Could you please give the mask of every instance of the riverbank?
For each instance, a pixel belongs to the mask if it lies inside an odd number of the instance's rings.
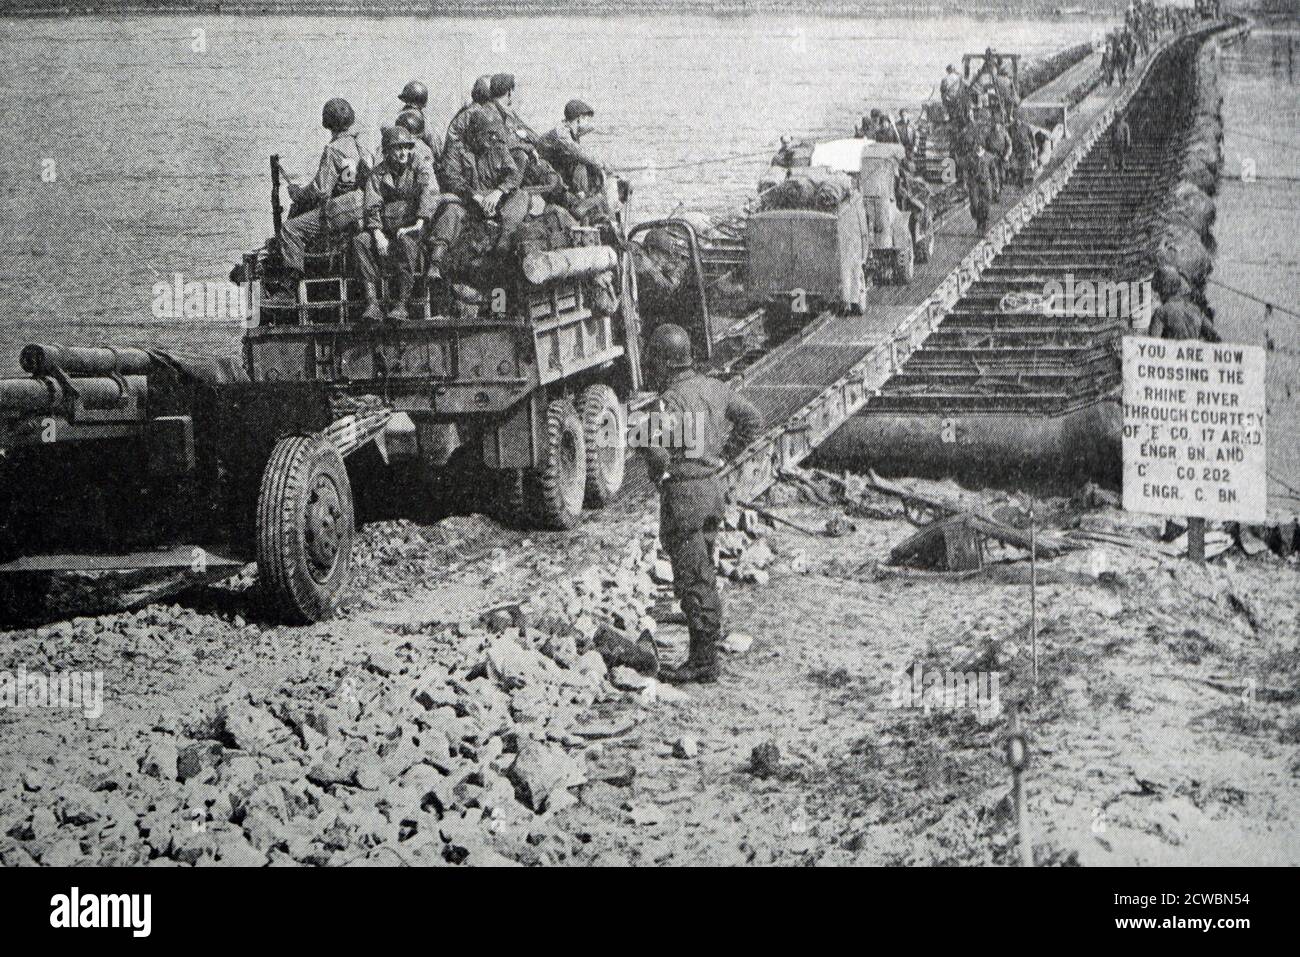
[[[223,0],[219,2],[188,0],[145,2],[67,2],[63,0],[19,0],[0,16],[104,16],[138,14],[218,14],[222,15],[295,14],[379,17],[501,16],[528,15],[712,14],[720,16],[805,13],[810,15],[855,17],[869,14],[918,17],[953,15],[977,17],[1024,16],[1090,17],[1109,12],[1106,7],[1062,6],[1058,0],[981,0],[975,3],[924,3],[905,0],[508,0],[492,3],[476,0],[435,0],[431,2],[408,2],[404,0]]]

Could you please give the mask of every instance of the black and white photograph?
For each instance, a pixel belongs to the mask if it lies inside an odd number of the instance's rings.
[[[992,893],[970,870],[1208,868],[1192,883],[1116,871],[1087,913],[1099,925],[1233,934],[1251,927],[1250,896],[1235,869],[1300,866],[1300,1],[1291,0],[346,0],[4,0],[0,5],[0,217],[0,869],[55,868],[58,889],[27,924],[150,935],[148,899],[110,893],[128,870],[181,893],[201,879],[152,868],[893,868],[900,877],[951,868],[968,894]],[[341,872],[323,886],[365,886]]]

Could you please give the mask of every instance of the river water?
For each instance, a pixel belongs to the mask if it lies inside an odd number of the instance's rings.
[[[0,152],[6,163],[0,249],[0,375],[16,371],[16,349],[27,341],[145,343],[235,353],[240,330],[237,318],[159,319],[157,284],[223,281],[242,251],[258,246],[270,231],[268,155],[279,152],[287,166],[309,176],[323,144],[319,107],[329,96],[347,96],[370,143],[396,113],[398,89],[413,76],[430,85],[430,115],[443,126],[479,73],[508,70],[518,76],[518,112],[542,130],[557,123],[565,100],[577,95],[594,105],[601,130],[589,142],[617,168],[663,167],[738,154],[771,153],[782,133],[822,136],[844,133],[871,106],[913,106],[931,94],[946,64],[991,45],[1034,57],[1089,38],[1100,21],[1078,17],[1037,21],[938,17],[927,20],[754,15],[717,17],[668,15],[469,18],[226,17],[198,15],[0,21],[0,63],[4,63],[5,121],[0,126]],[[750,192],[765,158],[633,173],[638,218],[684,209],[730,211]]]
[[[1224,95],[1224,168],[1217,203],[1215,268],[1206,293],[1216,312],[1216,325],[1226,340],[1266,346],[1268,496],[1270,513],[1277,518],[1300,515],[1300,314],[1300,162],[1300,26],[1293,24],[1256,27],[1248,40],[1222,49],[1220,88]],[[1268,316],[1261,299],[1281,307]]]

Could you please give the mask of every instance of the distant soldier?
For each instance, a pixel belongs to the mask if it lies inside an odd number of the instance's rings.
[[[1023,111],[1017,109],[1010,130],[1013,146],[1013,152],[1021,186],[1025,186],[1033,182],[1038,157],[1036,145],[1032,128],[1024,117]]]
[[[1116,55],[1116,49],[1113,38],[1108,38],[1103,51],[1101,63],[1101,70],[1104,81],[1107,86],[1113,85],[1115,79],[1116,67],[1115,59]]]
[[[959,182],[968,183],[977,157],[977,148],[982,140],[982,134],[977,124],[968,121],[953,140],[951,148],[952,156],[956,166]]]
[[[899,110],[898,120],[896,125],[898,140],[904,148],[906,156],[912,157],[917,144],[917,130],[911,118],[910,111],[904,108]]]
[[[352,106],[343,98],[333,98],[323,106],[322,125],[332,133],[332,139],[323,151],[316,175],[310,184],[299,186],[284,172],[291,201],[290,218],[282,226],[279,239],[281,254],[287,267],[298,275],[304,271],[306,243],[328,233],[348,236],[361,225],[363,206],[362,188],[369,169],[369,158],[351,130],[355,118]]]
[[[1172,266],[1165,265],[1158,269],[1153,281],[1153,288],[1161,300],[1161,305],[1154,311],[1146,334],[1150,337],[1177,340],[1198,340],[1215,343],[1221,340],[1212,322],[1202,309],[1193,301],[1191,289],[1178,271]]]
[[[439,150],[439,144],[432,131],[432,127],[424,113],[428,100],[428,91],[425,84],[415,79],[407,83],[399,95],[399,100],[404,104],[403,112],[414,111],[420,115],[422,131],[414,134],[427,148],[432,156],[436,156]]]
[[[993,198],[993,183],[996,175],[992,158],[981,143],[977,143],[974,161],[968,170],[966,183],[971,214],[980,236],[986,232],[990,208]]]
[[[983,144],[991,159],[991,165],[994,175],[992,190],[993,201],[1000,201],[1003,183],[1007,176],[1013,145],[1005,127],[1001,123],[993,122],[984,137]]]
[[[1019,93],[1015,83],[1010,74],[1010,67],[1004,64],[994,79],[994,86],[998,97],[1002,117],[1004,121],[1009,119],[1019,105]]]
[[[354,254],[363,282],[367,306],[362,318],[368,324],[383,320],[377,289],[383,263],[392,255],[397,267],[397,295],[387,317],[392,323],[408,320],[407,301],[411,295],[419,270],[423,227],[433,214],[438,193],[436,178],[431,165],[414,161],[415,138],[402,126],[385,127],[382,134],[384,161],[370,174],[365,191],[365,230],[353,239]]]
[[[561,175],[571,193],[580,201],[599,189],[610,169],[581,145],[582,138],[593,129],[594,109],[580,99],[572,99],[565,105],[562,123],[541,137],[539,151]]]
[[[1124,115],[1119,115],[1111,131],[1111,149],[1113,162],[1117,171],[1125,171],[1126,157],[1131,148],[1132,142],[1131,130]]]
[[[673,418],[680,427],[665,434],[688,434],[697,437],[692,449],[684,441],[666,449],[652,443],[644,449],[648,474],[660,491],[659,537],[672,565],[674,589],[689,627],[689,657],[681,667],[661,670],[660,678],[670,683],[713,683],[719,678],[718,646],[721,638],[723,612],[712,555],[714,543],[723,521],[725,489],[719,475],[726,462],[758,437],[763,421],[757,408],[722,382],[694,371],[690,338],[681,326],[663,323],[652,332],[648,350],[651,366],[662,387],[657,409],[661,416]]]
[[[949,64],[946,68],[946,72],[940,84],[940,93],[942,102],[950,122],[960,123],[965,121],[967,100],[966,85],[955,65]]]

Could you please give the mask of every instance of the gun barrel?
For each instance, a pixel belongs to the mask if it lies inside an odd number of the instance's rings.
[[[20,355],[20,363],[23,369],[33,375],[48,375],[56,369],[72,376],[146,375],[154,361],[149,353],[139,348],[71,347],[49,344],[35,343],[25,346]]]
[[[54,379],[39,379],[7,378],[0,380],[0,417],[15,418],[26,415],[65,412],[72,397]],[[125,392],[117,380],[110,378],[79,378],[74,383],[83,410],[103,410],[118,408],[128,396],[133,396],[140,402],[147,396],[148,380],[143,376],[133,375],[125,377],[126,387]]]

